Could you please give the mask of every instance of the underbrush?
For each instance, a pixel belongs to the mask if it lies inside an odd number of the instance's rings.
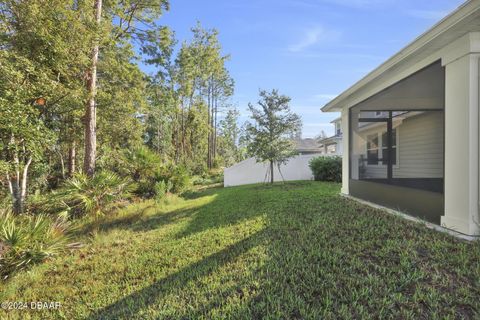
[[[14,215],[10,211],[0,211],[0,277],[4,279],[8,278],[11,274],[28,268],[35,264],[41,263],[47,259],[58,255],[74,245],[70,243],[71,240],[70,235],[73,229],[72,223],[68,221],[65,215],[59,215],[55,217],[44,215],[28,215],[30,214]]]

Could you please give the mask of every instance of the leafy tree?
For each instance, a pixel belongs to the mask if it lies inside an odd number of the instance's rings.
[[[193,39],[189,42],[182,43],[177,55],[173,56],[173,48],[176,43],[173,33],[166,29],[159,30],[152,38],[150,44],[144,46],[143,53],[148,56],[146,62],[155,66],[157,73],[151,77],[149,87],[149,104],[147,118],[146,138],[147,144],[173,159],[175,163],[185,165],[197,173],[204,171],[206,167],[211,169],[216,154],[217,146],[218,113],[233,93],[233,82],[225,66],[225,61],[229,58],[221,54],[221,46],[218,40],[218,31],[203,29],[199,23],[192,29]]]
[[[48,159],[47,154],[55,149],[50,147],[55,136],[59,136],[62,126],[58,123],[71,113],[70,107],[76,103],[70,102],[84,99],[82,75],[88,55],[87,51],[82,49],[82,44],[89,41],[92,35],[83,27],[80,11],[85,8],[78,2],[76,11],[60,0],[46,1],[42,0],[22,1],[7,0],[0,4],[0,28],[2,32],[0,38],[0,62],[2,70],[0,77],[0,146],[3,160],[7,165],[2,178],[12,195],[15,212],[23,212],[28,186],[28,177],[32,166],[39,166]],[[44,9],[48,6],[49,10]]]
[[[259,109],[249,103],[248,107],[251,113],[251,117],[254,121],[254,124],[249,124],[247,130],[250,141],[248,148],[250,155],[254,156],[258,162],[263,162],[268,161],[270,165],[269,170],[270,182],[274,183],[274,163],[280,168],[280,165],[285,163],[295,154],[294,149],[294,145],[290,137],[295,135],[301,128],[301,121],[298,115],[292,112],[289,106],[290,98],[284,95],[280,95],[276,89],[269,92],[262,90],[260,92]]]
[[[85,134],[84,172],[91,177],[95,171],[97,137],[96,128],[97,107],[96,103],[97,89],[97,66],[99,63],[99,56],[102,46],[125,46],[128,41],[135,40],[148,42],[151,33],[158,29],[155,21],[164,11],[169,9],[169,2],[166,0],[114,0],[103,3],[102,0],[93,0],[93,6],[92,25],[97,35],[88,47],[91,48],[90,63],[86,71],[86,87],[88,94],[85,106],[84,124]],[[139,24],[143,26],[147,26],[149,30],[144,30],[138,27]]]
[[[227,111],[225,118],[220,121],[220,139],[219,152],[222,157],[224,161],[224,166],[230,166],[239,161],[243,160],[243,156],[241,148],[239,147],[242,131],[238,124],[240,113],[236,108],[232,108]]]

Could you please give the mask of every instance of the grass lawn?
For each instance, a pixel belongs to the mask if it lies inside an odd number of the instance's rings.
[[[377,318],[408,319],[475,319],[480,317],[480,244],[464,242],[339,196],[339,185],[314,182],[293,182],[271,186],[257,185],[224,189],[216,188],[190,194],[183,199],[160,205],[150,202],[132,205],[118,214],[101,222],[100,230],[87,239],[84,248],[36,267],[29,272],[19,274],[1,288],[0,301],[57,301],[61,303],[60,310],[0,312],[0,318],[135,319],[217,319],[232,318],[255,319],[261,318],[280,319],[368,319]],[[89,231],[88,224],[82,231]]]

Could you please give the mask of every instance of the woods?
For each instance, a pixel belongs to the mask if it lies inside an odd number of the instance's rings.
[[[278,149],[278,143],[290,148],[290,134],[299,129],[299,118],[288,110],[288,98],[273,91],[271,97],[262,91],[260,96],[268,105],[267,115],[274,129],[269,131],[270,140],[259,143],[252,124],[240,124],[241,114],[231,99],[236,85],[228,69],[229,54],[223,52],[218,30],[205,28],[198,21],[191,29],[189,40],[177,39],[175,31],[162,24],[162,16],[171,6],[166,0],[114,0],[110,1],[94,0],[37,0],[25,1],[7,0],[0,4],[0,170],[0,221],[4,227],[0,231],[0,247],[5,248],[0,255],[1,276],[5,278],[12,272],[42,261],[67,249],[75,224],[90,221],[96,225],[101,216],[115,215],[122,206],[152,199],[158,204],[170,201],[196,186],[222,182],[222,169],[252,156],[278,164],[286,160],[287,151]],[[35,234],[36,221],[40,221],[48,231],[49,235]],[[277,118],[277,112],[291,114],[291,119]],[[283,155],[271,157],[272,146]],[[18,241],[31,236],[35,239],[30,242]],[[264,120],[253,117],[256,122]]]
[[[0,244],[0,276],[6,278],[10,274],[66,250],[72,231],[72,222],[91,220],[115,211],[127,203],[153,198],[158,202],[186,191],[198,181],[219,181],[219,168],[243,159],[245,147],[239,147],[242,133],[238,125],[239,115],[231,101],[234,90],[234,82],[226,66],[230,56],[222,51],[218,30],[204,28],[199,21],[192,27],[190,39],[180,41],[169,27],[161,24],[163,14],[171,7],[167,0],[68,0],[34,0],[24,1],[8,0],[0,3],[0,169]],[[35,229],[40,220],[47,235]],[[18,241],[30,237],[33,241]]]
[[[123,174],[115,162],[129,160],[126,154],[145,145],[152,152],[158,155],[159,166],[179,166],[190,175],[206,175],[209,170],[240,158],[237,154],[238,134],[220,130],[225,113],[230,113],[234,84],[225,63],[231,58],[222,52],[217,30],[204,29],[199,22],[192,28],[192,38],[179,43],[173,30],[159,24],[162,14],[169,9],[169,2],[162,0],[140,1],[136,0],[120,1],[87,0],[83,1],[42,0],[12,1],[0,3],[0,61],[2,72],[0,76],[0,172],[2,187],[0,193],[3,203],[11,203],[15,212],[20,213],[28,210],[28,194],[52,192],[80,171],[92,178],[97,171],[112,171]],[[237,115],[229,120],[237,122]]]

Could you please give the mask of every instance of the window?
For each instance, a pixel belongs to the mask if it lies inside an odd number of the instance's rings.
[[[340,123],[337,122],[335,126],[336,126],[336,133],[337,137],[339,135],[341,135],[341,127]]]
[[[368,135],[367,138],[367,164],[370,165],[378,165],[378,161],[379,157],[378,158],[379,153],[378,134],[374,134],[372,135]]]
[[[382,133],[382,164],[384,165],[388,165],[388,141],[387,132]],[[392,165],[396,165],[397,163],[397,138],[396,129],[392,129],[392,148],[391,152],[392,156]]]
[[[376,117],[380,117],[382,115],[382,111],[376,111],[375,114]]]
[[[367,165],[388,165],[388,147],[387,132],[385,132],[372,134],[367,136]],[[392,165],[397,165],[397,129],[392,129],[392,159]]]

